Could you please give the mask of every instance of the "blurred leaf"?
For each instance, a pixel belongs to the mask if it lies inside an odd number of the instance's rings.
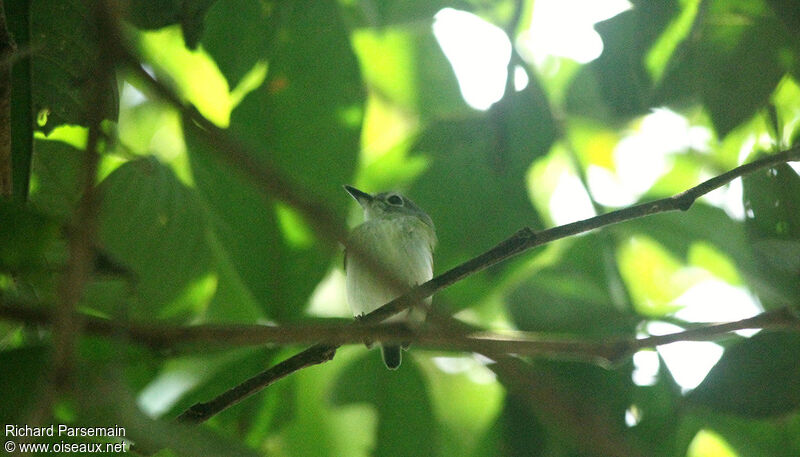
[[[87,282],[78,306],[83,310],[90,310],[90,312],[109,317],[120,317],[121,305],[126,302],[127,298],[131,291],[131,285],[130,278],[119,279],[115,278],[101,278]]]
[[[498,444],[497,448],[492,451],[494,455],[513,456],[528,456],[532,457],[548,455],[548,451],[552,453],[552,449],[548,449],[548,445],[553,446],[548,442],[551,438],[545,428],[541,425],[532,411],[525,407],[525,403],[512,394],[506,397],[504,408],[496,424]]]
[[[703,268],[722,280],[734,285],[742,284],[742,280],[735,266],[729,256],[719,250],[712,245],[702,242],[698,242],[691,246],[688,256],[688,260],[691,265]]]
[[[81,152],[69,145],[60,141],[48,141],[37,139],[34,143],[34,152],[31,170],[32,175],[31,180],[32,184],[29,199],[36,208],[50,215],[65,219],[71,214],[80,198],[78,177],[79,178],[82,165],[81,160]]]
[[[718,135],[722,138],[735,127],[749,118],[766,103],[784,73],[789,69],[784,49],[791,41],[779,20],[761,0],[715,0],[710,2],[702,21],[696,32],[698,37],[688,42],[686,49],[671,64],[658,91],[658,102],[671,104],[695,97],[701,100],[709,112]]]
[[[4,399],[0,403],[0,420],[5,424],[23,424],[23,421],[29,419],[26,414],[40,399],[47,384],[47,372],[48,364],[47,349],[42,346],[30,346],[0,351],[0,364],[3,368],[0,372],[0,397]]]
[[[423,22],[432,19],[435,13],[444,7],[451,6],[450,2],[439,0],[355,0],[346,2],[347,6],[345,12],[348,18],[355,23],[357,27],[371,27],[377,29],[399,25],[409,25],[418,26],[419,22]]]
[[[772,419],[755,419],[703,411],[685,415],[680,428],[692,434],[689,438],[694,438],[699,431],[710,430],[722,437],[740,456],[765,457],[795,457],[800,451],[800,443],[797,439],[800,428],[800,417],[796,416],[776,420]]]
[[[202,46],[214,59],[231,87],[235,87],[245,74],[259,61],[264,59],[269,50],[269,44],[273,37],[274,27],[272,23],[278,19],[272,14],[274,7],[271,3],[257,0],[227,0],[217,2],[210,8],[206,17],[205,28],[202,38]],[[231,43],[236,43],[236,52],[231,52]]]
[[[501,383],[515,395],[511,399],[520,406],[529,409],[546,430],[547,455],[572,456],[591,456],[590,443],[614,443],[622,448],[629,448],[624,419],[626,410],[631,404],[632,387],[631,376],[632,364],[628,363],[611,370],[585,363],[536,360],[534,365],[516,370],[507,361],[489,366],[496,372]],[[539,433],[525,417],[530,417],[524,409],[515,409],[509,431],[516,434],[528,428],[528,433]],[[538,438],[511,437],[520,451],[522,446],[543,442]]]
[[[103,201],[100,213],[100,240],[113,259],[134,271],[139,303],[132,309],[134,317],[164,317],[185,314],[187,310],[169,306],[190,284],[209,272],[211,265],[211,256],[206,241],[207,220],[194,194],[180,183],[168,168],[153,158],[130,161],[117,169],[101,183]]]
[[[783,164],[771,169],[751,174],[743,178],[744,194],[744,205],[747,212],[746,225],[750,239],[754,241],[764,239],[779,239],[800,241],[800,177],[788,164]]]
[[[697,184],[701,179],[702,164],[695,157],[683,155],[676,155],[672,160],[671,169],[662,175],[658,179],[646,193],[655,198],[675,195]]]
[[[676,15],[650,49],[646,57],[646,64],[652,78],[656,82],[660,81],[670,62],[673,57],[683,44],[685,39],[687,38],[697,18],[699,8],[702,0],[683,0],[680,13]]]
[[[155,408],[162,407],[167,409],[153,409],[161,416],[169,418],[177,416],[197,402],[208,401],[240,382],[260,372],[273,363],[279,350],[269,348],[241,348],[230,351],[195,355],[174,359],[167,362],[157,375],[153,377],[140,400],[143,404],[146,395],[148,406]],[[242,413],[252,406],[259,404],[260,398],[253,396],[215,417],[216,423],[229,423],[238,421]]]
[[[568,127],[569,145],[580,154],[581,162],[586,170],[592,165],[600,166],[609,170],[614,170],[614,150],[620,138],[616,131],[606,128],[599,124],[586,119],[578,118],[573,118]]]
[[[184,0],[128,0],[126,14],[128,19],[136,26],[143,29],[159,29],[179,22],[181,7]]]
[[[675,0],[654,2],[637,2],[636,7],[595,25],[597,31],[603,39],[603,52],[598,59],[583,67],[576,76],[567,95],[566,103],[568,112],[587,116],[607,122],[624,121],[638,115],[645,114],[650,105],[651,80],[645,67],[646,56],[649,47],[659,36],[669,22],[678,12]]]
[[[770,138],[769,129],[766,116],[759,114],[755,114],[751,119],[747,120],[735,128],[727,134],[713,151],[714,158],[722,165],[727,168],[733,168],[741,164],[742,161],[740,157],[743,151],[752,151],[757,148],[771,148],[773,139]],[[764,139],[768,144],[764,145],[762,141],[758,141],[754,146],[752,142],[753,138]]]
[[[97,81],[97,69],[100,65],[97,46],[98,34],[92,9],[86,2],[65,2],[58,0],[32,0],[31,5],[31,48],[37,50],[32,56],[31,64],[33,108],[35,113],[44,114],[39,123],[39,128],[47,133],[60,124],[72,124],[89,125],[88,111],[99,99],[90,89],[101,88],[106,111],[99,114],[106,119],[116,119],[118,112],[118,94],[115,80]],[[30,119],[35,127],[37,119]]]
[[[378,428],[374,456],[407,456],[418,455],[422,442],[427,455],[437,455],[439,436],[427,390],[425,379],[412,357],[406,357],[402,367],[396,371],[388,371],[383,365],[375,352],[369,352],[347,366],[336,382],[331,395],[332,402],[336,405],[365,402],[374,405],[378,413]]]
[[[308,7],[283,3],[276,6],[276,34],[281,38],[268,49],[269,73],[267,82],[246,97],[233,112],[230,131],[258,154],[257,159],[269,163],[294,182],[339,214],[344,214],[349,203],[340,186],[350,181],[356,164],[363,102],[363,93],[355,59],[335,4],[314,4]],[[194,126],[186,125],[186,139],[192,154],[190,159],[197,186],[212,214],[219,247],[229,254],[227,258],[243,282],[270,317],[280,320],[295,319],[302,313],[309,296],[329,266],[331,251],[316,239],[307,237],[298,245],[296,233],[311,233],[305,220],[292,218],[289,225],[279,225],[275,206],[251,183],[209,155]]]
[[[676,307],[672,302],[695,284],[705,278],[703,272],[683,268],[684,264],[676,259],[658,243],[645,236],[634,236],[621,245],[618,254],[620,272],[629,290],[636,309],[639,313],[649,316],[660,317],[675,311]]]
[[[78,341],[78,352],[81,365],[80,370],[94,371],[100,373],[105,371],[111,376],[116,376],[118,372],[134,391],[138,391],[146,386],[157,374],[163,363],[162,359],[154,354],[151,350],[138,346],[126,344],[123,340],[105,336],[83,335]]]
[[[417,113],[424,119],[436,119],[472,113],[463,100],[453,69],[432,33],[432,19],[426,21],[421,25],[356,30],[353,35],[353,45],[357,53],[364,77],[374,92],[379,96],[387,99],[405,109]],[[420,66],[415,62],[426,62]]]
[[[246,442],[253,447],[259,446],[273,434],[295,419],[298,407],[296,399],[296,392],[298,388],[298,382],[287,381],[270,386],[269,391],[257,397],[260,401],[245,402],[240,408],[241,412],[238,416],[239,421],[244,422],[248,430]]]
[[[203,33],[205,15],[207,11],[217,0],[184,0],[181,21],[181,26],[183,34],[187,47],[191,49],[195,49]]]
[[[786,304],[796,301],[800,295],[800,224],[800,176],[789,166],[784,164],[772,169],[751,174],[743,178],[744,192],[743,196],[746,213],[745,227],[756,258],[764,273],[771,277],[771,283],[780,289]]]
[[[510,314],[518,328],[531,331],[551,332],[589,338],[593,337],[633,335],[637,319],[626,306],[631,306],[626,303],[619,303],[618,292],[614,288],[605,258],[610,248],[603,245],[603,237],[591,235],[566,242],[559,261],[531,274],[529,278],[512,291],[506,300]]]
[[[58,229],[54,222],[44,215],[14,201],[0,199],[0,241],[0,271],[7,272],[23,271],[46,265],[44,255],[49,246],[53,243],[58,233]]]
[[[195,49],[203,31],[205,13],[217,0],[128,0],[126,13],[128,18],[135,26],[145,29],[158,29],[180,23],[188,49]]]
[[[185,130],[193,176],[199,194],[211,217],[213,231],[211,246],[220,276],[220,287],[209,308],[210,317],[227,320],[247,302],[252,302],[270,318],[280,321],[296,319],[302,314],[308,297],[328,267],[329,253],[314,239],[311,244],[303,247],[291,246],[281,232],[276,215],[275,205],[253,184],[210,155],[206,144],[198,137],[196,128],[192,126]],[[243,304],[242,295],[250,295]]]
[[[707,456],[722,457],[737,457],[738,455],[722,437],[708,430],[701,430],[695,437],[691,443],[687,451],[687,457],[703,457]]]
[[[786,30],[795,34],[796,38],[799,29],[800,31],[800,9],[797,8],[797,4],[792,0],[765,0],[775,12],[776,16],[783,22]]]
[[[626,411],[626,422],[629,416],[635,420],[635,425],[631,425],[632,438],[644,449],[649,457],[684,457],[687,442],[682,442],[679,426],[677,419],[682,416],[678,406],[682,400],[680,388],[674,380],[661,359],[661,363],[656,381],[653,385],[638,385],[633,387],[630,405]]]
[[[185,154],[185,147],[181,139],[182,129],[179,114],[169,106],[159,101],[146,100],[139,103],[130,103],[121,111],[117,127],[117,131],[119,142],[125,148],[125,152],[132,152],[138,155],[144,155],[153,154],[168,163],[168,159]],[[133,99],[132,94],[136,89],[126,85],[123,95]]]
[[[785,293],[781,285],[774,282],[774,278],[763,269],[757,261],[745,232],[744,224],[729,217],[723,210],[709,206],[701,202],[696,202],[688,212],[659,214],[627,222],[610,229],[626,237],[643,234],[656,240],[680,259],[686,260],[694,243],[702,241],[729,255],[750,288],[758,294],[763,306],[768,309],[785,306]]]
[[[777,113],[779,125],[777,141],[780,146],[792,146],[798,144],[797,140],[800,133],[800,100],[800,87],[795,79],[787,75],[781,82],[773,95],[772,102]]]
[[[797,410],[800,405],[800,367],[797,363],[797,355],[800,351],[800,335],[789,332],[763,332],[727,348],[721,359],[708,374],[705,379],[687,398],[692,404],[705,406],[719,412],[736,414],[747,417],[761,417],[783,415]]]
[[[479,452],[483,435],[487,434],[495,421],[503,406],[505,393],[502,387],[494,381],[494,374],[479,360],[470,354],[460,356],[446,357],[415,357],[415,361],[419,363],[424,370],[425,378],[428,384],[428,390],[441,435],[440,444],[440,455],[489,455],[485,452]],[[421,354],[415,350],[416,355]]]
[[[125,428],[125,439],[135,444],[138,449],[137,453],[149,454],[158,450],[167,448],[180,456],[192,456],[203,455],[253,457],[261,454],[246,447],[235,439],[225,436],[209,427],[200,427],[177,423],[173,420],[154,420],[137,407],[138,402],[133,393],[122,381],[118,365],[111,363],[99,369],[94,363],[81,364],[79,374],[81,381],[74,391],[77,401],[77,417],[74,423],[79,426],[90,427],[100,424],[118,425]],[[163,451],[157,455],[172,455]]]
[[[339,214],[344,214],[348,201],[342,196],[341,185],[351,180],[356,163],[363,112],[364,94],[356,60],[335,3],[307,2],[303,4],[279,2],[276,13],[280,18],[275,32],[278,37],[266,57],[269,62],[269,74],[265,83],[247,96],[232,113],[231,132],[246,142],[259,154],[258,158],[269,162]]]
[[[526,170],[536,158],[547,152],[555,136],[553,122],[544,101],[536,98],[527,91],[510,94],[483,116],[461,120],[436,122],[426,129],[413,149],[430,157],[430,166],[415,182],[410,192],[411,196],[432,218],[436,225],[439,242],[435,256],[435,264],[447,269],[489,248],[523,227],[541,228],[542,223],[526,192]],[[492,291],[492,282],[485,273],[456,284],[444,293],[459,308],[473,305]],[[502,265],[495,268],[495,272],[504,269]]]
[[[159,77],[172,84],[178,94],[189,101],[208,119],[220,126],[228,126],[232,105],[228,83],[220,72],[215,63],[203,49],[190,50],[184,47],[181,32],[176,26],[153,31],[142,32],[137,35],[140,51],[146,60],[159,63],[154,69]]]

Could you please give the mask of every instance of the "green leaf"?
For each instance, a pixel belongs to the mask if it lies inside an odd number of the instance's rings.
[[[500,380],[513,395],[512,400],[533,412],[545,429],[546,437],[529,441],[520,437],[511,437],[516,446],[531,445],[532,441],[539,443],[545,441],[548,446],[548,455],[584,455],[577,451],[586,447],[585,434],[593,434],[591,441],[598,442],[597,436],[602,434],[604,438],[627,447],[626,426],[624,422],[625,412],[631,403],[632,387],[631,376],[632,364],[628,363],[611,370],[584,363],[537,360],[534,365],[515,370],[508,361],[488,366],[496,371]],[[517,433],[523,432],[539,434],[536,424],[526,421],[527,412],[515,409],[510,432]]]
[[[432,18],[418,25],[356,30],[353,35],[353,44],[359,59],[364,78],[378,95],[405,109],[418,113],[424,119],[449,118],[472,114],[473,110],[467,106],[462,97],[454,71],[435,38],[432,31]],[[424,61],[424,65],[417,64]]]
[[[619,265],[620,273],[628,288],[637,311],[641,314],[656,317],[661,317],[675,311],[677,307],[672,302],[698,282],[706,278],[704,272],[682,268],[684,264],[674,257],[658,243],[645,236],[634,236],[621,245],[618,252]]]
[[[494,377],[490,370],[479,360],[470,355],[448,358],[440,358],[434,357],[414,358],[424,369],[429,393],[437,422],[441,429],[440,448],[440,455],[476,455],[477,448],[483,445],[484,435],[493,433],[490,429],[502,409],[505,395],[503,387],[493,381]],[[416,350],[415,354],[421,353]]]
[[[197,129],[188,125],[185,133],[192,171],[197,190],[209,213],[213,231],[212,248],[220,270],[220,287],[209,309],[211,316],[228,317],[242,305],[239,300],[225,300],[225,295],[246,293],[267,317],[280,321],[295,320],[302,314],[307,300],[328,267],[331,253],[315,240],[310,245],[298,246],[292,245],[283,234],[277,220],[275,206],[253,183],[214,158],[198,135]]]
[[[47,385],[47,368],[48,360],[46,347],[41,346],[30,346],[0,351],[0,364],[3,368],[0,372],[0,396],[3,400],[0,404],[0,420],[5,424],[23,424],[31,408],[39,401]]]
[[[230,115],[233,103],[227,82],[213,61],[203,49],[189,50],[185,46],[181,31],[175,26],[153,31],[143,32],[135,35],[139,49],[145,61],[152,61],[158,63],[153,67],[158,79],[171,83],[177,94],[196,107],[202,115],[219,126],[227,127],[230,121]]]
[[[800,443],[797,438],[800,434],[800,419],[797,415],[776,420],[772,418],[761,419],[745,418],[728,414],[722,414],[705,411],[697,411],[684,416],[681,420],[681,430],[691,438],[695,436],[700,430],[710,430],[720,436],[736,451],[738,456],[763,457],[796,457],[800,452]]]
[[[81,151],[65,143],[58,141],[48,141],[38,139],[34,140],[34,152],[32,164],[32,184],[29,199],[36,208],[50,215],[65,219],[71,214],[80,198],[79,176],[82,165]]]
[[[211,266],[211,256],[206,241],[207,222],[205,215],[194,194],[177,179],[171,170],[152,157],[129,162],[120,166],[100,184],[102,199],[99,236],[103,246],[114,260],[130,268],[134,273],[139,303],[131,310],[133,316],[148,317],[184,314],[189,310],[168,306],[193,283],[209,273]]]
[[[679,403],[682,399],[679,386],[674,380],[662,360],[655,384],[651,385],[633,387],[630,406],[626,414],[630,413],[636,422],[632,429],[633,439],[646,451],[646,455],[651,456],[676,457],[685,455],[686,443],[682,439],[677,419],[680,417]]]
[[[126,9],[127,19],[137,27],[144,29],[159,29],[179,22],[181,7],[184,0],[129,0]]]
[[[631,311],[629,303],[620,302],[620,291],[625,297],[626,291],[614,290],[622,284],[614,286],[613,273],[607,261],[608,256],[613,256],[613,248],[603,244],[603,236],[587,236],[571,241],[567,241],[558,261],[534,273],[511,292],[506,300],[511,317],[520,329],[573,335],[581,337],[589,337],[633,335],[637,318]]]
[[[158,412],[166,417],[175,417],[197,402],[207,401],[246,379],[253,376],[272,364],[278,352],[276,349],[253,348],[242,348],[224,352],[189,356],[168,361],[151,381],[150,385],[146,388],[146,397],[151,406],[163,405],[165,398],[171,398],[175,400],[169,408]],[[224,423],[236,420],[242,413],[261,401],[254,395],[233,408],[227,410],[215,419]],[[176,387],[183,387],[182,391]]]
[[[41,114],[39,128],[48,134],[55,126],[63,124],[78,124],[87,126],[89,121],[89,111],[99,101],[95,91],[100,89],[105,111],[100,114],[104,119],[116,120],[118,113],[118,96],[116,82],[113,78],[97,82],[97,69],[101,64],[98,55],[98,32],[94,19],[94,11],[84,2],[66,2],[58,0],[32,0],[31,5],[31,23],[32,49],[36,49],[31,62],[34,115]],[[32,117],[31,122],[36,126],[36,119]]]
[[[701,22],[694,33],[703,38],[688,41],[684,51],[676,54],[658,90],[657,100],[661,103],[680,103],[692,97],[700,99],[708,110],[718,135],[723,137],[737,126],[754,115],[756,111],[763,107],[788,67],[785,52],[792,42],[779,20],[761,0],[736,0],[730,1],[716,0],[710,2]]]
[[[735,414],[747,417],[763,417],[783,415],[797,410],[800,405],[800,366],[797,362],[797,355],[800,351],[800,335],[789,332],[763,332],[727,348],[721,359],[708,374],[705,379],[687,398],[692,404],[705,406],[719,412]]]
[[[410,191],[411,196],[432,218],[436,225],[439,242],[434,259],[436,265],[446,268],[452,267],[489,248],[525,226],[540,228],[542,223],[527,194],[525,175],[528,168],[537,157],[547,152],[555,136],[552,120],[544,102],[526,91],[510,94],[486,113],[470,119],[437,122],[428,127],[413,149],[430,157],[430,166],[416,181]],[[473,305],[492,291],[493,282],[486,273],[459,283],[445,293],[460,308]],[[499,265],[493,272],[502,271],[505,265]]]
[[[309,197],[323,202],[337,214],[345,214],[349,201],[340,186],[352,180],[359,148],[360,128],[364,97],[356,61],[336,5],[332,3],[301,5],[279,3],[273,14],[281,19],[274,24],[276,40],[260,58],[269,61],[268,79],[263,85],[246,96],[232,113],[230,131],[253,151],[254,158],[277,169]],[[332,251],[310,235],[307,221],[283,211],[279,222],[274,204],[254,184],[211,156],[194,125],[186,125],[186,137],[196,183],[212,214],[217,240],[244,284],[270,317],[279,320],[296,319],[303,311],[308,298],[328,268]]]
[[[365,402],[374,405],[378,414],[378,426],[374,456],[408,456],[417,455],[423,447],[427,455],[437,455],[439,437],[424,377],[412,357],[406,357],[402,366],[396,371],[390,371],[385,368],[376,352],[369,352],[347,366],[336,381],[331,396],[332,402],[336,405]]]
[[[158,29],[178,23],[181,25],[182,30],[186,45],[190,49],[196,48],[204,29],[204,19],[207,11],[217,0],[130,0],[125,11],[129,20],[137,27],[145,29]]]
[[[769,309],[786,305],[786,296],[782,284],[776,284],[773,277],[759,264],[746,234],[744,224],[729,217],[723,210],[698,202],[687,212],[676,212],[659,214],[621,224],[610,229],[624,236],[645,235],[656,240],[662,245],[683,261],[688,260],[691,248],[697,242],[702,242],[712,246],[721,252],[728,254],[749,287],[758,294],[763,306]]]
[[[771,169],[754,173],[743,178],[744,194],[743,198],[745,209],[747,214],[746,225],[750,239],[754,241],[764,239],[776,239],[800,241],[800,177],[788,164],[782,164]]]
[[[269,73],[265,83],[247,96],[232,112],[230,131],[256,151],[256,158],[270,163],[315,198],[322,200],[338,214],[344,214],[349,202],[342,196],[341,185],[350,181],[355,168],[359,147],[360,129],[363,113],[364,93],[355,56],[335,3],[307,1],[300,4],[277,3],[275,14],[280,17],[275,32],[276,38],[265,57],[269,62]]]
[[[787,31],[792,32],[797,36],[797,33],[800,28],[800,11],[797,7],[797,4],[792,0],[766,0],[777,16],[784,24]]]
[[[678,12],[675,0],[654,2],[638,2],[635,8],[624,12],[606,21],[597,23],[595,27],[603,40],[603,52],[599,58],[582,68],[576,76],[567,95],[566,104],[569,112],[584,115],[607,122],[615,120],[625,120],[645,113],[651,105],[650,96],[652,85],[645,63],[649,46],[658,38],[660,33]]]
[[[418,26],[422,22],[432,19],[436,12],[448,6],[453,6],[451,2],[440,0],[408,0],[390,1],[381,0],[370,2],[346,2],[345,12],[349,20],[355,23],[356,27],[371,27],[377,29],[400,25],[407,25]],[[468,5],[459,5],[463,7]]]
[[[272,9],[266,3],[255,0],[228,0],[217,2],[210,8],[206,17],[205,28],[201,41],[204,49],[213,57],[220,70],[226,77],[231,87],[235,87],[244,75],[251,70],[257,62],[264,60],[269,50],[269,45],[273,30],[272,21],[276,20],[271,13]],[[231,52],[231,42],[237,43],[235,52]]]
[[[788,165],[784,164],[770,170],[754,173],[743,178],[744,193],[743,197],[746,213],[745,226],[756,259],[764,274],[771,276],[771,283],[779,290],[784,304],[793,302],[800,298],[800,283],[797,279],[800,274],[800,176]]]
[[[0,199],[0,241],[0,271],[7,272],[25,271],[33,268],[45,266],[44,254],[55,239],[58,233],[58,229],[55,223],[48,217],[27,207],[13,201]]]
[[[492,451],[492,455],[515,456],[542,456],[547,455],[548,448],[552,445],[549,441],[552,439],[537,418],[516,395],[511,394],[506,397],[504,408],[495,426],[497,437],[496,448]]]

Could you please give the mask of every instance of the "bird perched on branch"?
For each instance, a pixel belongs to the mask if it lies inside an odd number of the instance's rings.
[[[380,307],[433,277],[433,252],[437,240],[434,225],[430,217],[408,198],[396,192],[384,192],[373,195],[349,186],[344,186],[346,191],[360,204],[364,211],[365,221],[353,229],[347,240],[350,251],[345,253],[346,287],[348,302],[353,313],[357,318]],[[420,325],[424,320],[432,299],[428,298],[422,302],[386,320],[390,322],[405,322],[411,325]],[[397,369],[401,363],[401,344],[382,345],[383,361],[389,369]]]

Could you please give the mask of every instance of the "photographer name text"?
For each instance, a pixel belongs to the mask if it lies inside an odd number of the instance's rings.
[[[117,437],[122,438],[126,436],[125,428],[116,425],[108,427],[84,427],[72,426],[64,424],[55,424],[47,426],[35,426],[33,427],[26,425],[5,424],[5,436],[8,437]]]

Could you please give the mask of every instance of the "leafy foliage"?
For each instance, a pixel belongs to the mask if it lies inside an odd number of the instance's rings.
[[[29,30],[29,46],[13,59],[14,101],[30,93],[30,110],[19,120],[37,133],[15,128],[14,153],[15,173],[31,181],[15,202],[0,201],[0,416],[5,424],[64,423],[86,426],[123,425],[137,445],[161,455],[532,455],[565,456],[624,455],[672,456],[795,456],[799,454],[798,339],[795,330],[769,331],[717,341],[724,353],[699,386],[686,386],[665,352],[644,352],[608,368],[581,361],[509,356],[492,361],[474,355],[412,347],[399,372],[384,371],[377,355],[358,346],[339,349],[334,361],[297,372],[195,427],[177,425],[173,418],[298,351],[273,346],[232,349],[217,341],[135,343],[114,328],[72,328],[76,343],[72,380],[50,376],[57,336],[42,313],[61,305],[65,289],[78,287],[80,314],[143,325],[298,323],[326,317],[348,317],[337,241],[314,231],[317,215],[266,194],[195,119],[158,96],[117,52],[121,42],[130,43],[143,68],[247,150],[252,164],[269,168],[341,220],[357,223],[361,217],[341,186],[349,183],[370,191],[400,189],[427,211],[437,226],[436,272],[442,272],[486,250],[524,226],[535,230],[676,193],[756,157],[797,146],[800,122],[800,21],[795,3],[781,0],[715,0],[631,1],[633,7],[594,24],[604,51],[586,64],[539,50],[526,41],[545,1],[413,1],[129,0],[109,8],[123,22],[117,36],[100,36],[108,2],[22,0],[5,11],[14,30]],[[434,307],[484,329],[537,331],[545,338],[591,341],[646,336],[665,320],[684,329],[741,318],[761,310],[795,309],[800,301],[800,178],[794,164],[752,174],[696,202],[689,211],[650,216],[551,244],[462,280],[434,297]],[[467,11],[502,29],[514,46],[501,83],[505,94],[487,110],[474,109],[432,26],[447,21],[448,7]],[[91,237],[86,282],[65,283],[72,236],[84,227],[78,208],[88,200],[82,185],[88,144],[101,152],[96,182],[98,227]],[[114,65],[116,79],[97,80],[99,65]],[[89,125],[96,106],[106,107],[101,125]],[[465,52],[483,70],[479,48]],[[578,10],[564,24],[579,22]]]

